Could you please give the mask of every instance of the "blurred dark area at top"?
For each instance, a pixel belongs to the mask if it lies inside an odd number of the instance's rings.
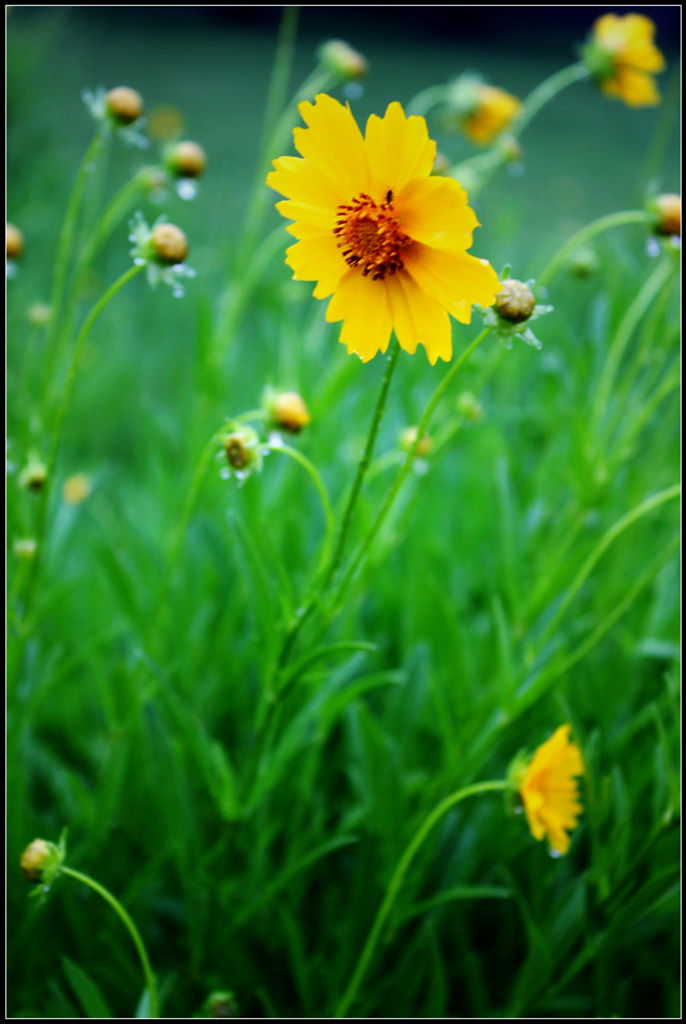
[[[493,44],[500,42],[512,46],[519,40],[531,44],[532,39],[567,40],[574,37],[583,38],[594,18],[606,12],[624,14],[632,12],[646,15],[655,23],[661,49],[669,51],[679,50],[681,38],[681,6],[601,6],[571,5],[561,6],[505,5],[320,6],[300,5],[302,33],[325,36],[334,33],[346,38],[351,32],[380,31],[389,39],[410,34],[425,41],[434,38],[463,42],[488,40]],[[74,7],[74,11],[87,10],[89,19],[121,22],[124,12],[127,23],[159,22],[162,11],[169,24],[176,22],[180,26],[185,22],[226,27],[232,25],[269,32],[277,31],[284,6],[255,5],[177,6],[100,6]],[[37,13],[50,8],[25,7]]]

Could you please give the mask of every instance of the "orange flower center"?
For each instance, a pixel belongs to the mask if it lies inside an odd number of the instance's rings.
[[[373,280],[380,280],[405,268],[400,253],[412,240],[401,231],[398,218],[393,208],[393,192],[389,190],[383,203],[378,204],[367,194],[361,193],[348,204],[340,204],[337,209],[337,224],[334,230],[338,245],[346,262],[352,267],[361,267],[363,276],[372,275]]]

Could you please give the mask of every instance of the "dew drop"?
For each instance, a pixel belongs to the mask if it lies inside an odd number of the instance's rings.
[[[146,262],[145,258],[139,257],[135,257],[133,262],[137,266],[143,266]]]
[[[552,848],[550,848],[549,851],[549,855],[554,859],[559,859],[562,855],[560,851]]]
[[[660,246],[656,239],[650,237],[646,244],[646,249],[647,255],[651,258],[657,258],[660,254]]]
[[[176,190],[179,197],[185,200],[191,200],[195,198],[198,192],[197,184],[193,180],[186,178],[181,178],[176,184]]]
[[[343,93],[346,99],[360,99],[364,94],[364,88],[362,84],[358,82],[348,82],[343,89]]]
[[[220,471],[219,475],[222,479],[226,479],[230,478],[231,474],[230,470],[227,467],[223,467]]]
[[[172,294],[174,298],[180,298],[184,296],[184,290],[181,286],[177,286],[173,288]]]

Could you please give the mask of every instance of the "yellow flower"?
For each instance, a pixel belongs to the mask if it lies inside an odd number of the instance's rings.
[[[63,488],[63,499],[67,504],[74,505],[80,504],[88,498],[91,492],[91,483],[89,477],[84,474],[74,474],[65,481]]]
[[[298,108],[308,127],[294,129],[294,141],[300,157],[287,156],[277,159],[266,183],[288,198],[275,205],[283,216],[296,221],[287,228],[299,241],[287,250],[286,263],[293,269],[293,279],[318,282],[313,293],[318,300],[331,296],[325,318],[331,322],[344,321],[339,340],[364,361],[386,350],[393,330],[402,348],[413,354],[419,344],[424,345],[431,363],[452,355],[450,314],[463,323],[470,323],[472,305],[490,306],[498,290],[498,277],[488,262],[467,253],[477,221],[463,188],[454,179],[431,175],[437,148],[429,137],[425,119],[417,116],[406,117],[400,103],[390,103],[383,118],[371,114],[363,137],[349,109],[331,97],[320,93],[314,103],[304,102]]]
[[[593,27],[591,40],[586,49],[585,57],[587,65],[596,78],[603,92],[623,100],[627,105],[636,107],[654,105],[660,102],[660,96],[652,76],[665,68],[665,62],[662,54],[653,41],[656,26],[650,19],[640,14],[632,13],[623,16],[607,13],[597,20]]]
[[[482,144],[489,144],[497,136],[508,127],[521,107],[520,101],[514,96],[499,88],[479,83],[477,87],[475,96],[476,104],[474,108],[461,123],[462,130],[472,142]]]
[[[530,831],[536,840],[547,838],[552,850],[562,855],[567,852],[570,842],[567,832],[576,827],[578,817],[582,812],[577,782],[575,777],[583,774],[584,768],[580,750],[570,739],[570,726],[566,724],[559,727],[549,739],[539,747],[517,780],[517,787],[521,795]]]

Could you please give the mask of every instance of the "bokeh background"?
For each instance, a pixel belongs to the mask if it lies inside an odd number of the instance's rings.
[[[118,723],[144,701],[133,669],[136,635],[200,442],[191,434],[198,338],[212,323],[258,162],[262,118],[283,7],[12,6],[7,15],[7,219],[22,227],[27,255],[12,286],[12,350],[18,363],[37,351],[24,345],[26,308],[49,299],[58,232],[78,167],[94,127],[80,96],[84,89],[130,85],[142,94],[149,118],[170,106],[208,154],[208,170],[192,203],[173,195],[163,211],[186,231],[197,276],[180,302],[137,281],[95,329],[66,429],[63,473],[86,471],[97,491],[82,515],[61,507],[55,521],[52,583],[63,584],[23,683],[35,715],[19,744],[9,789],[13,1005],[23,1016],[70,1010],[58,981],[63,952],[100,981],[114,1009],[123,1017],[139,991],[138,971],[117,922],[65,887],[38,918],[29,915],[25,887],[14,866],[24,845],[39,833],[54,839],[67,822],[75,864],[89,867],[123,898],[149,940],[160,973],[174,979],[168,1007],[185,1018],[215,984],[232,984],[253,1015],[265,1015],[270,1000],[298,1014],[318,1008],[329,981],[329,921],[348,910],[348,890],[328,885],[329,862],[294,890],[303,908],[304,962],[318,958],[310,1004],[294,988],[278,924],[270,918],[249,934],[232,932],[231,910],[243,887],[239,857],[235,878],[222,874],[232,838],[221,830],[195,761],[195,726],[231,751],[245,737],[239,714],[251,709],[237,686],[227,698],[226,679],[256,684],[248,592],[223,529],[228,505],[249,524],[263,518],[266,542],[283,552],[290,571],[312,547],[301,499],[314,523],[320,514],[279,466],[241,490],[210,480],[199,520],[190,529],[183,579],[172,609],[182,642],[174,643],[174,680],[190,718],[178,721],[147,706],[120,762]],[[506,370],[483,382],[477,364],[465,387],[479,387],[487,415],[481,431],[453,450],[409,499],[374,568],[374,585],[351,606],[348,635],[374,638],[381,646],[376,667],[402,666],[415,686],[408,699],[400,692],[371,706],[387,729],[367,787],[364,760],[344,729],[323,761],[332,770],[320,797],[327,829],[349,797],[362,831],[371,823],[359,868],[347,873],[347,851],[335,863],[350,892],[361,935],[371,907],[366,877],[379,885],[393,867],[397,843],[424,790],[439,798],[454,785],[454,760],[479,748],[481,727],[491,719],[494,607],[515,624],[529,583],[545,581],[548,564],[560,594],[608,527],[647,496],[674,483],[677,408],[661,406],[630,456],[606,452],[617,478],[598,480],[583,443],[588,385],[596,381],[609,337],[652,268],[642,227],[607,235],[599,244],[603,282],[556,281],[555,304],[563,312],[540,320],[541,354],[517,345],[506,354]],[[680,7],[302,7],[291,84],[293,92],[312,70],[318,45],[331,37],[347,41],[370,63],[364,85],[349,94],[357,120],[468,70],[521,97],[575,58],[593,21],[606,11],[646,13],[655,23],[668,71],[658,77],[664,103],[637,111],[604,97],[589,83],[562,92],[524,134],[522,164],[502,169],[475,204],[481,224],[472,251],[521,278],[533,277],[574,231],[605,213],[642,207],[648,192],[679,192]],[[595,828],[606,838],[607,878],[619,876],[662,811],[671,782],[677,732],[664,682],[678,632],[678,569],[673,560],[608,640],[560,690],[583,726],[603,776]],[[537,934],[525,936],[514,902],[451,907],[443,942],[453,990],[441,1005],[459,1017],[476,1006],[602,1017],[605,1008],[672,1016],[678,1000],[675,904],[662,875],[677,862],[675,839],[637,862],[634,883],[654,875],[657,912],[652,918],[611,918],[616,933],[598,967],[594,961],[556,1003],[537,1004],[536,958],[526,960],[533,997],[517,989],[519,968]],[[228,416],[255,406],[265,382],[302,386],[320,427],[302,439],[336,496],[343,492],[362,444],[382,361],[342,369],[333,418],[318,383],[346,360],[331,328],[324,342],[323,309],[278,259],[245,314],[220,411]],[[439,889],[457,878],[480,883],[504,848],[536,921],[551,915],[557,939],[604,936],[575,861],[555,864],[534,844],[520,821],[503,825],[487,806],[460,819],[441,839],[435,877]],[[603,564],[571,628],[580,636],[619,603],[675,523],[651,520]],[[502,771],[518,748],[544,738],[559,719],[560,705],[542,704],[499,735],[491,750],[470,765],[479,776]],[[417,417],[435,385],[423,356],[406,361],[386,417],[383,445]],[[124,228],[99,257],[82,300],[85,308],[129,264]],[[114,145],[102,194],[109,197],[156,148],[143,153]],[[404,985],[392,992],[394,974],[412,976],[414,951],[432,960],[412,921],[407,929],[407,962],[387,963],[389,992],[403,1010]],[[567,550],[564,522],[576,499],[588,521]],[[31,402],[11,402],[10,434],[26,436]],[[449,704],[445,741],[438,742],[431,687]],[[110,646],[83,654],[81,643],[124,621]],[[664,748],[647,725],[655,701],[668,724]],[[440,139],[454,161],[475,150],[455,136]],[[650,351],[668,365],[673,337],[666,328]],[[654,315],[674,331],[676,299]],[[406,1006],[424,1007],[422,993],[408,990]],[[269,849],[278,869],[281,837]]]

